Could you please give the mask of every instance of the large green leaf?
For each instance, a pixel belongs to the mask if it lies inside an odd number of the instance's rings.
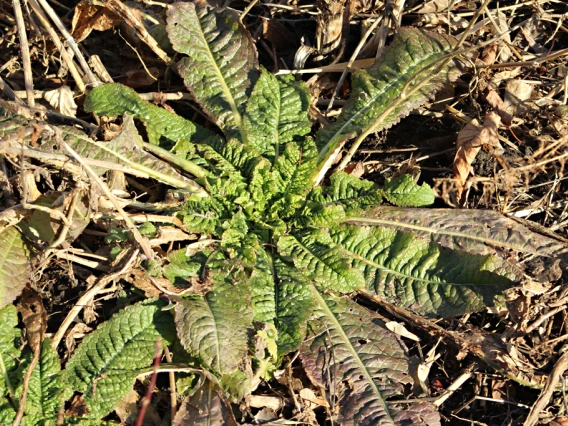
[[[507,249],[522,253],[529,253],[539,256],[557,257],[568,264],[568,245],[558,240],[532,231],[524,225],[497,212],[486,210],[450,209],[412,209],[381,206],[368,210],[361,214],[347,219],[346,223],[360,225],[380,226],[409,231],[427,240],[434,241],[445,247],[454,248],[478,254],[494,254],[501,249]]]
[[[368,289],[394,304],[421,314],[430,315],[451,316],[481,310],[484,306],[493,306],[493,297],[512,285],[521,276],[517,268],[498,257],[487,255],[478,255],[444,248],[434,242],[430,242],[416,237],[412,233],[377,227],[343,225],[331,231],[333,241],[349,252],[353,267],[360,268],[364,273]]]
[[[63,381],[66,386],[67,396],[74,391],[81,392],[93,418],[100,418],[109,413],[132,388],[140,368],[150,365],[155,355],[157,339],[161,339],[163,346],[169,345],[175,338],[175,330],[172,316],[169,311],[162,311],[165,303],[161,301],[149,300],[125,308],[99,327],[85,338],[70,359],[63,373]]]
[[[16,307],[10,304],[0,308],[0,408],[0,424],[11,424],[16,414],[17,406],[12,405],[16,397],[14,388],[20,383],[14,380],[13,374],[17,367],[20,356],[21,338],[21,331],[17,328],[18,322],[18,316]],[[8,400],[9,395],[12,399]]]
[[[403,207],[421,207],[428,206],[434,203],[435,197],[435,193],[428,184],[417,185],[413,178],[409,175],[403,175],[399,177],[387,180],[383,188],[385,196],[392,204]]]
[[[147,128],[149,141],[153,144],[163,146],[167,148],[181,140],[192,142],[201,142],[208,138],[214,137],[212,133],[205,129],[178,115],[168,111],[142,99],[132,88],[116,83],[104,85],[96,88],[86,97],[84,107],[87,112],[95,112],[100,115],[117,116],[127,113],[142,121]]]
[[[409,373],[410,361],[405,347],[398,337],[385,328],[383,319],[348,299],[334,297],[319,292],[312,285],[312,293],[315,305],[314,314],[309,323],[308,335],[300,349],[300,356],[307,374],[316,385],[324,387],[334,396],[338,397],[339,416],[338,423],[344,425],[372,426],[383,425],[440,425],[440,419],[434,406],[424,403],[410,403],[408,408],[387,402],[387,398],[403,394],[404,386],[412,383]]]
[[[244,142],[246,138],[243,119],[245,104],[258,75],[258,67],[255,48],[251,36],[240,22],[238,16],[234,11],[214,9],[208,6],[179,2],[168,7],[167,30],[175,51],[188,55],[178,63],[178,70],[186,85],[211,119],[228,135],[238,137]]]
[[[221,375],[234,372],[246,354],[248,338],[247,333],[252,327],[253,309],[251,303],[251,290],[249,281],[241,281],[235,278],[242,275],[237,263],[222,262],[218,262],[208,273],[208,284],[214,284],[214,289],[208,292],[204,296],[196,295],[187,296],[178,302],[175,309],[175,320],[179,338],[185,349],[194,357],[198,358],[203,365]]]
[[[404,100],[390,112],[374,130],[378,131],[390,127],[427,100],[443,85],[461,74],[460,68],[455,61],[450,62],[443,70],[413,95],[401,98],[402,89],[409,81],[407,92],[413,89],[426,77],[430,77],[432,72],[438,67],[440,59],[453,48],[456,41],[451,37],[414,28],[403,28],[397,35],[395,39],[379,59],[371,68],[353,73],[352,79],[353,89],[352,94],[335,122],[319,131],[317,140],[320,151],[320,163],[325,162],[331,154],[335,150],[348,139],[356,136],[367,130],[381,114],[401,100]]]
[[[0,309],[13,301],[21,292],[30,278],[31,271],[30,260],[30,252],[19,230],[13,226],[9,226],[0,231]]]
[[[284,236],[279,239],[278,244],[279,253],[288,261],[290,261],[305,274],[324,288],[345,293],[364,287],[365,280],[360,270],[351,266],[352,260],[348,258],[350,254],[332,240],[327,232],[323,230]]]
[[[247,104],[244,126],[248,137],[248,142],[252,144],[264,155],[270,159],[277,159],[287,143],[294,141],[299,142],[310,132],[311,124],[308,116],[309,100],[309,90],[303,82],[295,80],[293,76],[277,77],[263,69]]]

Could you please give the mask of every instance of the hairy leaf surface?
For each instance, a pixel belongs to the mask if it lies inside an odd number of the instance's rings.
[[[327,388],[331,394],[339,398],[339,423],[347,425],[373,426],[378,425],[440,425],[439,416],[433,406],[410,404],[410,411],[406,412],[401,408],[387,403],[386,399],[392,396],[403,394],[404,385],[412,382],[409,373],[409,358],[405,347],[398,337],[385,328],[383,319],[348,299],[339,298],[319,292],[312,286],[312,292],[316,308],[310,322],[308,335],[300,349],[300,357],[308,375],[315,384]]]
[[[452,316],[480,310],[487,306],[493,306],[493,297],[512,285],[514,279],[519,279],[518,270],[499,258],[487,255],[477,255],[442,248],[438,244],[415,237],[412,233],[377,227],[353,226],[342,226],[331,231],[332,239],[346,251],[350,253],[353,267],[359,268],[364,273],[368,289],[392,303],[421,314],[430,315]]]
[[[9,226],[0,231],[0,309],[13,301],[21,293],[27,282],[31,273],[30,256],[30,252],[19,230],[13,226]]]
[[[233,281],[234,274],[238,272],[238,265],[227,262],[220,262],[211,270],[209,279],[214,283],[214,288],[203,296],[197,295],[188,296],[177,303],[175,310],[175,320],[179,338],[182,344],[189,354],[197,358],[206,366],[221,375],[231,373],[235,370],[246,354],[247,346],[247,331],[252,328],[253,309],[251,303],[251,290],[249,282]]]
[[[422,238],[436,242],[445,247],[454,248],[479,254],[495,254],[499,248],[511,249],[521,253],[530,253],[539,256],[547,256],[560,258],[563,262],[568,264],[568,245],[555,239],[532,231],[524,225],[497,212],[484,210],[454,209],[414,209],[390,207],[379,207],[369,210],[360,215],[347,219],[346,223],[357,225],[384,226],[407,231],[411,231]]]
[[[353,92],[336,121],[319,132],[317,140],[320,151],[320,163],[325,161],[334,150],[348,139],[361,134],[372,125],[379,116],[400,99],[403,87],[409,82],[408,91],[433,72],[438,65],[437,61],[450,51],[456,41],[451,37],[414,28],[404,28],[397,35],[395,39],[375,64],[371,68],[354,73],[352,78]],[[452,61],[437,75],[414,95],[410,96],[390,113],[375,130],[378,131],[390,127],[427,100],[444,84],[458,77],[462,73],[456,62]]]
[[[255,146],[265,156],[270,159],[277,159],[284,149],[284,145],[292,141],[301,142],[304,136],[310,132],[311,124],[308,116],[309,100],[309,91],[304,82],[296,81],[293,76],[276,77],[262,68],[261,74],[255,86],[247,105],[244,125],[248,136],[248,142]]]
[[[188,55],[179,62],[178,70],[186,85],[211,119],[228,135],[240,138],[244,142],[246,137],[243,120],[246,101],[257,78],[258,68],[255,49],[250,35],[240,22],[238,16],[234,11],[213,9],[207,6],[197,6],[191,3],[178,2],[168,8],[167,30],[174,49],[178,52]]]
[[[141,367],[151,365],[155,354],[156,340],[161,338],[163,346],[171,344],[175,337],[175,330],[171,313],[160,309],[166,304],[155,300],[148,300],[125,308],[99,327],[85,338],[70,359],[64,371],[63,380],[68,392],[77,391],[83,393],[83,398],[87,404],[93,417],[100,418],[108,414],[132,387]]]

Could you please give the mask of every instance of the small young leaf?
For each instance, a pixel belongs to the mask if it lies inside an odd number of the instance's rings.
[[[364,272],[368,289],[394,304],[424,315],[452,316],[480,310],[486,306],[493,306],[493,297],[512,285],[517,270],[498,257],[476,255],[442,248],[438,244],[420,239],[409,233],[385,228],[343,225],[331,231],[332,239],[350,254],[354,266],[359,268]]]
[[[175,310],[175,321],[180,341],[189,354],[199,359],[203,365],[221,375],[234,372],[246,354],[247,348],[247,331],[252,328],[253,309],[251,303],[251,291],[249,282],[240,282],[236,279],[233,284],[233,274],[238,273],[238,265],[227,262],[216,262],[217,264],[209,273],[209,278],[216,287],[203,296],[191,295],[177,303]]]
[[[349,139],[362,133],[370,127],[381,114],[400,100],[402,90],[409,81],[408,91],[415,87],[436,69],[441,58],[452,49],[457,41],[451,37],[414,28],[404,28],[397,35],[395,39],[375,64],[366,71],[359,71],[353,74],[352,81],[353,89],[352,94],[336,121],[319,132],[317,140],[320,151],[319,164],[324,163],[337,147]],[[462,72],[457,61],[453,60],[428,83],[412,96],[408,96],[402,104],[398,105],[374,130],[378,131],[390,127],[423,103],[445,84],[457,78]]]
[[[277,289],[276,322],[276,326],[278,333],[278,354],[282,356],[292,351],[296,350],[303,340],[306,332],[306,326],[308,318],[312,312],[313,302],[311,292],[312,281],[303,274],[292,264],[288,263],[277,257],[274,258],[274,281]]]
[[[309,90],[303,82],[298,81],[292,76],[277,77],[263,69],[247,104],[244,126],[248,136],[248,142],[255,146],[261,153],[271,160],[278,158],[287,143],[295,141],[299,142],[310,132],[311,124],[308,116],[309,100]]]
[[[110,412],[132,387],[140,368],[151,364],[155,354],[156,340],[161,338],[163,346],[169,345],[175,338],[175,330],[172,316],[169,312],[160,310],[166,304],[161,301],[149,300],[125,308],[99,327],[85,338],[70,359],[63,373],[63,382],[68,386],[66,390],[69,395],[74,391],[81,392],[93,418],[101,418]]]
[[[167,30],[175,51],[188,55],[178,63],[178,70],[186,85],[211,119],[227,134],[234,137],[239,137],[242,142],[246,141],[246,133],[244,128],[243,117],[246,102],[258,75],[258,66],[255,49],[251,36],[241,23],[236,13],[227,9],[221,10],[202,5],[197,6],[192,3],[177,2],[169,7],[167,15]]]
[[[399,177],[387,180],[383,188],[384,194],[388,201],[397,206],[404,207],[421,207],[428,206],[434,203],[435,199],[435,194],[429,185],[425,183],[419,186],[410,175],[403,175]]]
[[[6,306],[19,296],[28,281],[28,276],[31,272],[30,259],[30,252],[18,229],[13,226],[9,226],[0,231],[0,308]]]
[[[382,200],[382,191],[372,182],[357,178],[349,174],[342,172],[337,172],[330,176],[330,185],[326,187],[319,186],[313,189],[307,198],[325,205],[330,205],[337,204],[343,206],[347,214],[353,211],[356,211],[381,204]]]
[[[405,347],[398,337],[385,328],[383,319],[350,300],[320,293],[312,286],[312,292],[316,307],[314,314],[310,322],[309,333],[300,350],[300,356],[305,369],[311,380],[318,386],[325,387],[331,394],[338,397],[339,423],[364,426],[387,425],[414,425],[433,426],[440,425],[440,418],[433,405],[422,403],[411,403],[409,408],[387,403],[386,398],[402,394],[404,385],[412,382],[409,373],[409,358]]]

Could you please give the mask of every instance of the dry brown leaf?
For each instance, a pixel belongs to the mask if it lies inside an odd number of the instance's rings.
[[[75,11],[72,22],[72,29],[71,33],[78,44],[90,34],[93,29],[99,31],[105,31],[112,28],[121,22],[118,16],[104,7],[94,5],[88,0],[83,0],[75,7]]]
[[[55,110],[64,115],[72,117],[76,117],[77,106],[74,100],[74,95],[72,90],[67,86],[62,86],[60,88],[44,92],[43,97]]]
[[[472,173],[472,164],[481,148],[497,149],[501,149],[498,137],[498,129],[501,119],[499,115],[492,111],[487,114],[483,126],[479,127],[478,121],[474,119],[463,128],[458,135],[457,144],[457,150],[453,165],[454,173],[454,177],[457,182],[457,199],[463,203],[462,197],[467,187],[467,183],[469,178]]]
[[[522,80],[512,80],[507,83],[505,90],[504,102],[506,110],[511,114],[515,115],[527,108],[525,102],[531,97],[533,89],[532,85]]]
[[[488,88],[485,97],[487,101],[494,109],[498,113],[502,120],[504,125],[510,126],[512,121],[512,116],[509,112],[509,110],[499,94],[498,95],[497,91],[491,88]]]
[[[22,319],[26,329],[27,340],[34,354],[39,353],[41,349],[41,345],[46,330],[47,314],[43,305],[41,297],[35,290],[29,288],[25,288],[22,293],[18,306],[18,309],[22,316]]]

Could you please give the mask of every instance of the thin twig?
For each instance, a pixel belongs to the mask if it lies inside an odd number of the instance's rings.
[[[32,107],[35,105],[35,100],[33,94],[33,78],[29,50],[29,46],[21,7],[20,0],[13,0],[13,7],[17,25],[21,53],[23,65],[24,76],[24,80],[28,105]]]
[[[157,379],[158,371],[162,355],[162,340],[158,337],[156,341],[156,347],[154,359],[153,364],[153,370],[149,385],[148,386],[147,391],[141,403],[141,406],[138,415],[136,426],[142,426],[144,422],[144,419],[147,409],[151,402],[152,393],[155,387]]]

